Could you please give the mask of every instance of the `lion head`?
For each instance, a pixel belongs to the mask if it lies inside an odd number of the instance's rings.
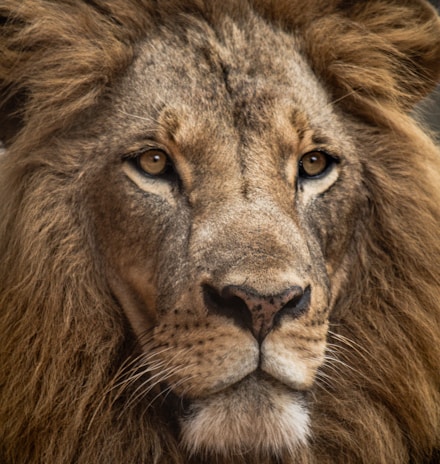
[[[440,153],[417,122],[413,106],[433,88],[440,75],[440,20],[424,1],[375,0],[370,2],[229,0],[220,4],[208,1],[86,0],[4,0],[0,8],[1,24],[0,47],[1,137],[7,150],[0,158],[0,340],[0,461],[7,463],[261,463],[433,463],[440,445],[440,208]]]

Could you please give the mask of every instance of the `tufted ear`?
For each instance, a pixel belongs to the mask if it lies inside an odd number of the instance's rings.
[[[418,101],[429,93],[440,79],[440,20],[435,10],[425,0],[299,0],[294,2],[290,0],[255,1],[257,5],[270,17],[292,31],[299,29],[304,40],[304,50],[314,70],[327,85],[334,99],[339,100],[349,111],[367,118],[376,117],[388,109],[409,111]]]

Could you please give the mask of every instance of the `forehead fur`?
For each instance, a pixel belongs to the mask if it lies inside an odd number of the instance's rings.
[[[290,33],[295,30],[302,43],[301,48],[316,73],[323,79],[334,98],[341,99],[341,105],[353,112],[380,121],[393,119],[386,111],[406,107],[433,87],[440,71],[440,24],[428,5],[415,0],[402,2],[390,1],[353,2],[339,1],[323,2],[319,0],[290,2],[265,0],[211,2],[199,0],[153,2],[128,0],[81,2],[52,2],[45,0],[20,2],[19,9],[15,0],[4,0],[0,6],[0,14],[3,24],[1,41],[0,85],[2,112],[2,137],[8,139],[16,136],[19,128],[24,127],[18,142],[23,148],[43,142],[46,138],[71,126],[78,113],[93,108],[131,62],[137,44],[159,29],[168,27],[175,35],[182,35],[191,25],[191,18],[200,18],[210,24],[222,22],[225,17],[233,17],[237,24],[249,22],[249,11],[253,9],[275,28],[281,27]]]
[[[116,91],[119,96],[117,105],[124,113],[151,118],[171,132],[175,132],[175,125],[189,126],[191,131],[196,127],[206,132],[207,116],[213,115],[212,124],[219,125],[224,118],[226,124],[241,129],[247,128],[262,129],[261,124],[275,123],[277,118],[285,118],[295,122],[298,130],[305,130],[306,119],[313,120],[316,126],[327,125],[332,118],[332,110],[328,95],[303,56],[297,51],[299,39],[282,31],[276,30],[255,13],[248,12],[246,25],[237,23],[227,15],[210,24],[203,19],[191,18],[191,27],[183,28],[177,36],[174,30],[163,27],[138,46],[133,66]],[[297,112],[306,116],[304,122]]]

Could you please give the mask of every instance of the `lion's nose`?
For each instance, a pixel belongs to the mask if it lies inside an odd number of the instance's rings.
[[[239,325],[251,331],[260,344],[270,331],[284,318],[297,318],[308,310],[310,303],[311,290],[309,286],[304,289],[299,286],[293,286],[275,295],[261,295],[250,287],[232,285],[226,286],[219,291],[210,285],[204,285],[203,290],[205,303],[209,312],[231,318]]]

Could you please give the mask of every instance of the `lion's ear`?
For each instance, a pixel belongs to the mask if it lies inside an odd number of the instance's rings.
[[[371,112],[371,104],[377,108],[383,105],[401,110],[409,110],[433,89],[440,78],[440,20],[435,10],[425,0],[299,0],[294,2],[287,0],[272,0],[272,6],[263,6],[265,12],[291,30],[299,29],[305,40],[305,50],[314,70],[329,87],[335,99],[344,99],[352,111],[366,115]]]

